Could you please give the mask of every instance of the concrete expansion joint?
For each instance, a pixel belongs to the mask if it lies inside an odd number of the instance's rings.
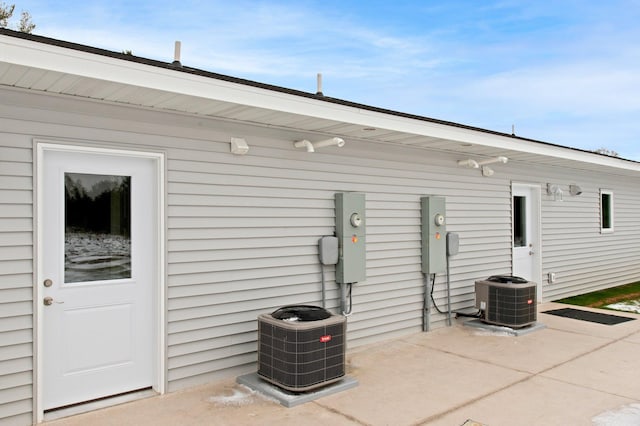
[[[505,367],[499,363],[492,362],[484,359],[478,359],[471,356],[468,356],[451,351],[445,350],[437,347],[433,347],[419,344],[420,343],[408,343],[421,348],[425,348],[451,356],[463,359],[482,363],[494,366]],[[530,371],[513,368],[509,369],[526,374],[531,374]]]
[[[611,338],[595,336],[593,334],[586,332],[582,332],[574,330],[569,330],[557,327],[547,326],[547,329],[552,330],[583,336],[598,337],[604,340],[611,341],[612,343],[620,341],[628,338],[637,333],[636,331],[632,332],[627,335],[617,338]]]
[[[604,343],[583,353],[577,355],[571,358],[552,366],[540,371],[535,375],[541,375],[553,369],[574,361],[590,354],[591,353],[598,351],[619,342],[623,341],[631,336],[636,333],[635,331],[619,338],[607,339],[606,343]],[[587,334],[577,333],[576,334],[586,335]]]
[[[312,401],[310,402],[330,412],[345,418],[345,419],[363,426],[372,426],[368,423],[362,422],[362,421],[355,417],[328,406],[325,405],[316,400],[317,401]]]
[[[537,373],[526,373],[530,375],[525,377],[524,377],[509,384],[500,388],[495,389],[492,391],[474,398],[472,398],[464,402],[450,408],[442,412],[428,417],[412,424],[412,426],[421,426],[426,425],[433,421],[437,420],[449,414],[476,402],[480,401],[493,395],[527,381],[537,376]]]
[[[587,389],[597,392],[629,400],[629,402],[636,402],[632,399],[630,399],[628,395],[621,394],[608,391],[595,387],[582,384],[581,387]],[[544,379],[555,381],[559,383],[567,384],[573,386],[577,386],[574,382],[564,380],[552,377],[542,376],[536,373],[536,376],[540,376],[546,378]]]

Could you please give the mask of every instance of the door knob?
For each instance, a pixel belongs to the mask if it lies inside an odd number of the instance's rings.
[[[43,299],[44,306],[48,306],[53,304],[53,298],[48,296]]]

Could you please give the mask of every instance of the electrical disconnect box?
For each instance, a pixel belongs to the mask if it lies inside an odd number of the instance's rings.
[[[336,268],[336,282],[342,284],[360,282],[366,280],[366,247],[365,242],[366,230],[365,207],[365,194],[361,193],[336,193],[335,198],[336,220],[336,232],[339,244],[339,259]]]
[[[318,242],[319,255],[319,259],[322,265],[334,265],[338,263],[339,257],[339,253],[338,246],[339,248],[338,238],[333,236],[323,236]]]
[[[422,253],[422,272],[426,274],[432,274],[441,273],[446,271],[446,231],[445,208],[445,198],[440,196],[426,196],[421,198],[421,205]]]
[[[446,236],[446,240],[447,256],[453,256],[458,254],[459,250],[459,236],[457,233],[453,232],[447,232]]]

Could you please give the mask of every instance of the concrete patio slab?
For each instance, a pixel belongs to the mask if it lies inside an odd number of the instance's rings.
[[[501,389],[526,378],[527,374],[429,348],[419,346],[399,340],[382,346],[370,347],[353,354],[350,358],[351,369],[350,374],[360,382],[360,386],[345,393],[317,401],[318,404],[357,419],[366,424],[377,425],[408,425],[442,412],[443,408],[462,405],[487,393]]]
[[[452,329],[445,329],[437,330],[431,333],[412,335],[410,341],[416,344],[453,353],[480,361],[516,370],[537,373],[558,365],[567,360],[589,352],[607,343],[608,339],[547,328],[524,336],[513,336],[497,333],[488,333],[478,330],[465,327],[457,327]]]
[[[487,425],[496,426],[541,426],[591,425],[591,419],[604,412],[632,402],[630,399],[593,390],[543,377],[533,377],[445,415],[436,419],[427,419],[423,424],[442,426],[460,425],[465,419],[470,418]]]
[[[305,404],[291,408],[287,408],[235,382],[235,378],[161,396],[146,399],[68,418],[45,423],[49,426],[153,426],[256,425],[299,426],[301,419],[305,419],[303,424],[312,426],[341,425],[362,425],[359,422],[349,419],[338,413],[323,409],[312,403]]]
[[[626,341],[618,341],[591,353],[543,373],[544,376],[596,390],[630,398],[640,401],[640,382],[638,374],[640,370],[640,344]]]
[[[635,333],[628,336],[624,339],[626,341],[636,343],[640,343],[640,332],[636,333]],[[639,318],[640,320],[640,317]]]

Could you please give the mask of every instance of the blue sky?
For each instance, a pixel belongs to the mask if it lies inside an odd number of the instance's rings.
[[[231,0],[136,1],[14,0],[17,11],[29,10],[37,27],[33,33],[117,51],[132,50],[134,55],[172,62],[174,40],[182,41],[182,64],[189,66],[309,92],[316,91],[316,73],[322,72],[324,95],[384,108],[510,133],[513,125],[518,136],[589,150],[605,147],[616,151],[624,158],[640,160],[640,0],[547,0],[337,1],[331,0],[259,1]]]

